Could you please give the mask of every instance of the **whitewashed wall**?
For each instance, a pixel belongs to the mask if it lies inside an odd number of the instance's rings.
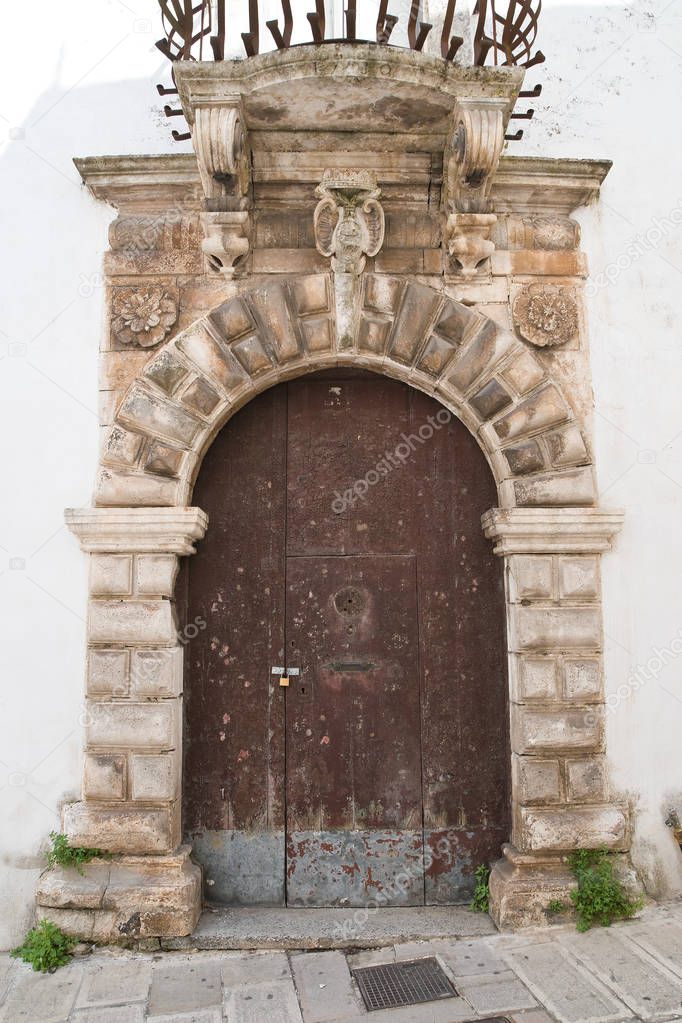
[[[3,270],[0,280],[0,413],[5,494],[0,513],[0,948],[16,942],[31,921],[33,889],[49,831],[58,827],[58,804],[79,794],[86,585],[84,560],[62,523],[63,507],[89,504],[97,451],[96,362],[102,315],[100,264],[111,212],[88,197],[71,163],[71,156],[175,151],[154,85],[168,74],[153,41],[161,34],[154,0],[70,0],[69,4],[38,0],[33,24],[25,11],[15,12],[14,44],[0,65],[0,216]],[[627,510],[626,527],[604,570],[609,755],[614,783],[636,808],[635,859],[652,894],[682,894],[682,857],[663,821],[670,806],[682,811],[682,606],[680,517],[682,513],[682,337],[682,149],[678,109],[682,70],[682,0],[621,3],[546,0],[540,42],[548,64],[529,73],[529,85],[542,80],[545,91],[516,154],[611,158],[614,162],[599,207],[579,213],[593,274],[589,300],[599,476],[603,505]],[[430,2],[428,14],[438,15],[440,2]],[[396,14],[407,8],[406,0],[395,0]]]

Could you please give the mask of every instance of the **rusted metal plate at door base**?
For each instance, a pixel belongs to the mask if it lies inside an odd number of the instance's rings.
[[[287,841],[287,903],[291,906],[315,906],[365,908],[369,906],[408,906],[423,905],[423,831],[350,831],[301,831],[289,833]]]
[[[206,900],[223,904],[280,906],[284,904],[284,874],[285,836],[282,830],[248,832],[231,830],[203,831],[193,836],[193,858],[203,867],[204,895]]]
[[[474,874],[476,867],[495,858],[507,835],[506,828],[492,828],[469,830],[465,828],[433,829],[424,828],[425,869],[425,904],[430,905],[442,905],[465,904],[471,900],[475,884]]]

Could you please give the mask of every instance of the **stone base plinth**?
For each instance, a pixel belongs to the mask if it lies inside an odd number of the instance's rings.
[[[561,856],[521,853],[513,846],[509,844],[503,846],[503,858],[494,864],[490,878],[490,913],[497,926],[502,930],[541,925],[552,921],[552,916],[548,912],[549,903],[553,900],[570,903],[570,893],[576,886],[576,881]]]
[[[81,875],[75,868],[53,867],[44,872],[39,881],[37,893],[38,917],[51,920],[66,933],[86,940],[107,943],[125,943],[148,937],[181,937],[191,933],[198,921],[201,910],[201,870],[189,859],[190,846],[182,846],[176,853],[166,856],[122,856],[109,860],[95,860],[83,866]]]

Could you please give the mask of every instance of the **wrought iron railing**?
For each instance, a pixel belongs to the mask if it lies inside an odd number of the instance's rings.
[[[240,39],[246,58],[256,56],[261,50],[261,33],[259,0],[248,0],[248,31],[240,31],[239,23],[228,38],[226,16],[226,0],[159,0],[165,36],[155,44],[172,64],[188,60],[224,60],[227,52],[235,52],[234,44]],[[473,35],[473,64],[479,66],[487,65],[533,67],[546,59],[540,50],[534,51],[542,0],[475,0]],[[390,41],[401,18],[388,11],[390,0],[380,0],[372,5],[377,11],[374,39],[358,38],[357,27],[359,14],[357,0],[345,0],[343,13],[344,31],[340,37],[334,32],[323,0],[313,0],[314,10],[305,13],[311,43],[320,45],[330,42],[370,42],[384,46],[396,45]],[[281,19],[266,20],[265,24],[276,50],[291,47],[296,25],[291,0],[281,0]],[[409,49],[422,51],[434,25],[422,20],[422,0],[409,0],[409,11],[404,28]],[[440,54],[445,61],[453,61],[464,41],[462,36],[452,34],[457,0],[447,0],[440,39]],[[157,85],[161,96],[178,95],[172,68],[172,86]],[[168,104],[163,108],[167,117],[182,116],[182,109]],[[522,99],[540,96],[541,85],[519,94]],[[514,119],[529,120],[535,112],[531,109],[511,114]],[[174,130],[172,134],[176,141],[188,139],[191,133]],[[506,138],[516,141],[522,137],[523,131],[519,130]],[[237,20],[231,12],[231,29]]]

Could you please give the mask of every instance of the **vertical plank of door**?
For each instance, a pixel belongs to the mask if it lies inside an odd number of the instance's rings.
[[[188,612],[192,620],[206,623],[188,645],[190,684],[186,695],[185,828],[211,884],[206,893],[220,901],[281,903],[284,899],[284,695],[269,668],[284,661],[284,558],[286,470],[286,388],[285,384],[266,393],[237,413],[215,440],[202,465],[192,500],[209,514],[208,536],[191,560]]]

